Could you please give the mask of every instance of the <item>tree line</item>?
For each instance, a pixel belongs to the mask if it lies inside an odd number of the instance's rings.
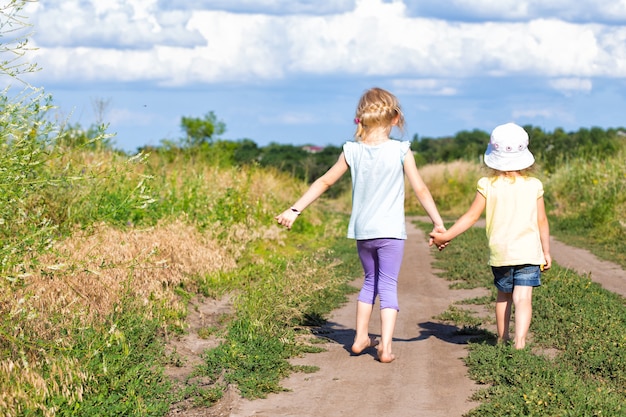
[[[311,147],[287,144],[271,143],[265,146],[260,146],[250,138],[232,140],[220,138],[226,131],[226,124],[211,111],[201,117],[182,117],[180,125],[183,136],[177,140],[162,140],[160,146],[139,148],[140,151],[149,152],[185,154],[195,158],[204,158],[223,165],[235,165],[256,164],[263,167],[272,167],[305,181],[312,182],[326,171],[336,160],[341,151],[341,146],[330,145],[311,151]],[[530,137],[529,147],[544,170],[550,173],[560,165],[574,159],[584,160],[614,153],[626,139],[626,128],[614,128],[604,129],[599,127],[583,128],[568,132],[561,128],[550,131],[531,125],[523,125]],[[460,131],[453,135],[439,138],[412,136],[411,144],[418,166],[464,160],[480,162],[490,138],[490,133],[478,129]],[[90,137],[102,133],[102,125],[99,130],[94,127],[84,130],[76,125],[69,128],[65,137],[69,145],[82,145],[91,143]]]
[[[530,141],[529,148],[543,168],[549,172],[553,171],[556,167],[573,159],[587,159],[601,157],[616,152],[626,137],[626,129],[622,128],[603,129],[598,127],[582,128],[576,131],[566,132],[563,128],[558,128],[551,132],[546,131],[539,127],[530,125],[523,125],[524,129],[529,133]],[[416,157],[419,164],[450,162],[454,160],[471,160],[480,161],[490,138],[490,133],[480,130],[460,131],[454,136],[439,138],[420,138],[415,134],[412,143],[412,148],[416,153]]]
[[[341,151],[341,147],[330,145],[312,152],[308,146],[272,143],[266,146],[259,146],[252,139],[228,140],[217,138],[226,131],[226,125],[218,119],[212,111],[202,118],[182,117],[181,126],[184,136],[178,143],[166,143],[161,147],[151,150],[161,152],[191,152],[195,154],[205,154],[215,160],[227,164],[257,164],[264,167],[271,167],[287,172],[297,178],[311,182],[324,173],[336,160]],[[601,158],[618,150],[621,142],[626,140],[626,128],[614,128],[604,129],[599,127],[583,128],[568,132],[559,127],[550,132],[536,126],[523,125],[530,137],[529,147],[544,170],[551,172],[558,166],[574,159]],[[411,146],[418,166],[464,160],[480,162],[490,138],[489,132],[476,129],[469,131],[461,131],[453,135],[439,138],[413,136]]]

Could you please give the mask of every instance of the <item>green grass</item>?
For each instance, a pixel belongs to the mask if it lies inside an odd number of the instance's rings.
[[[229,280],[231,286],[246,285],[236,300],[237,317],[229,324],[225,341],[217,348],[207,352],[204,357],[206,363],[197,370],[198,375],[208,376],[215,383],[222,377],[226,383],[237,385],[243,397],[252,398],[264,397],[269,393],[282,391],[281,380],[293,372],[301,372],[300,368],[292,366],[287,360],[302,353],[320,351],[309,343],[303,344],[297,336],[297,330],[305,326],[315,326],[323,323],[327,314],[345,302],[347,294],[356,290],[347,284],[354,279],[359,267],[353,242],[342,236],[336,236],[332,239],[324,241],[306,239],[299,244],[303,254],[288,258],[278,254],[268,257],[262,265],[247,265],[236,277]],[[334,268],[326,268],[332,264]]]
[[[171,383],[163,374],[163,365],[165,360],[163,339],[159,337],[160,323],[155,320],[146,320],[138,311],[141,306],[132,307],[133,303],[123,305],[124,310],[114,313],[105,323],[111,327],[84,329],[73,338],[77,342],[72,348],[72,355],[85,362],[84,368],[92,377],[86,385],[83,401],[67,405],[63,412],[75,416],[101,416],[106,409],[106,415],[143,416],[161,416],[167,411],[172,400],[171,393]]]
[[[560,167],[550,176],[545,185],[547,191],[546,200],[550,216],[552,233],[564,242],[589,249],[599,257],[617,263],[626,269],[626,163],[626,144],[617,153],[606,157],[587,160],[572,160]]]
[[[468,289],[488,286],[493,281],[490,277],[491,270],[488,264],[489,254],[482,245],[476,245],[475,242],[480,242],[486,239],[484,229],[476,228],[471,228],[463,234],[468,237],[463,239],[457,239],[444,250],[445,258],[437,257],[433,264],[434,268],[444,271],[438,275],[452,282],[450,288],[464,288]],[[463,262],[449,262],[450,258],[459,259],[463,259]]]
[[[317,326],[355,290],[349,284],[361,271],[353,241],[345,239],[349,198],[321,199],[303,213],[290,232],[277,227],[273,216],[294,202],[307,186],[281,173],[257,167],[214,166],[193,152],[130,157],[102,148],[75,149],[45,145],[40,139],[21,135],[12,148],[5,144],[0,186],[7,199],[0,206],[3,243],[0,253],[3,290],[0,305],[5,319],[0,325],[0,386],[8,399],[4,414],[41,415],[55,410],[56,415],[165,415],[173,402],[208,406],[219,400],[230,384],[250,399],[281,391],[281,379],[293,372],[311,372],[315,369],[290,366],[288,358],[320,349],[301,335],[310,326]],[[493,335],[480,326],[490,322],[455,303],[437,319],[457,323],[462,333],[475,336],[468,361],[478,379],[491,384],[482,393],[481,415],[532,415],[542,410],[549,415],[587,415],[591,409],[576,405],[583,392],[598,393],[583,405],[611,413],[624,395],[624,304],[585,279],[555,267],[545,278],[543,287],[536,292],[532,351],[516,352],[492,345]],[[603,164],[592,161],[557,169],[545,183],[553,229],[558,237],[567,236],[606,252],[606,258],[623,259],[623,165],[620,154]],[[163,375],[165,365],[182,361],[165,353],[166,336],[185,334],[186,306],[197,295],[211,298],[232,297],[233,312],[198,331],[200,337],[218,337],[224,342],[208,352],[186,385],[176,386]],[[440,254],[435,266],[454,288],[491,287],[484,230],[471,229]],[[459,202],[472,198],[475,181],[467,176],[480,174],[474,165],[437,166],[431,177],[441,179],[433,193],[450,215],[461,210]],[[498,386],[505,378],[497,372],[514,375],[518,371],[531,376],[528,384]],[[115,264],[108,256],[138,244],[137,251]],[[573,182],[589,182],[598,189],[569,194]],[[463,304],[492,304],[494,299],[493,294]],[[157,238],[141,243],[140,236],[154,232]],[[62,254],[55,244],[66,242],[70,245]],[[23,179],[26,171],[37,177],[33,182]],[[4,116],[19,118],[19,107]],[[203,252],[219,254],[214,258],[201,258]],[[115,270],[121,270],[115,281],[109,279]],[[71,252],[86,253],[72,260]],[[80,244],[94,247],[83,252]],[[92,236],[110,239],[89,241]],[[28,127],[30,116],[20,122]],[[119,284],[119,292],[107,291]],[[574,197],[576,205],[565,204]]]
[[[570,270],[554,265],[552,269],[542,275],[542,286],[533,291],[533,317],[531,327],[531,340],[525,350],[517,351],[508,345],[493,344],[494,337],[471,343],[466,361],[470,376],[484,387],[472,397],[482,403],[467,416],[579,416],[624,415],[626,410],[626,307],[623,298],[602,288],[587,277],[578,275]],[[478,253],[488,251],[483,229],[475,228],[460,236],[445,250],[436,254],[438,268],[446,269],[443,274],[456,282],[467,279],[469,286],[475,286],[482,280],[477,276],[483,274],[482,285],[492,290],[490,271],[481,267],[474,271],[473,263],[484,264],[484,257],[477,258]],[[450,313],[439,318],[464,326],[471,322],[466,315],[451,307]],[[492,303],[492,298],[483,298],[484,303]],[[426,232],[430,225],[422,225]],[[474,304],[480,300],[468,300]]]
[[[280,380],[292,372],[311,372],[310,368],[292,367],[286,360],[294,355],[320,350],[297,335],[304,327],[322,324],[327,313],[344,302],[356,270],[360,271],[353,243],[345,238],[346,216],[322,201],[302,215],[293,230],[278,229],[273,218],[281,207],[289,207],[306,185],[270,170],[215,167],[181,158],[152,160],[148,157],[130,158],[105,149],[95,152],[51,147],[48,153],[39,153],[39,142],[24,140],[23,145],[2,154],[7,163],[1,174],[7,194],[40,196],[13,202],[19,209],[13,211],[8,203],[0,207],[0,223],[12,227],[1,230],[9,236],[0,252],[3,290],[0,305],[5,319],[0,325],[0,386],[8,400],[0,405],[0,415],[39,415],[53,412],[57,415],[165,415],[173,403],[183,402],[206,406],[218,400],[229,384],[235,384],[245,396],[253,398],[281,390]],[[166,363],[181,363],[182,358],[165,355],[166,337],[185,333],[185,307],[196,294],[212,297],[232,296],[234,312],[215,326],[199,329],[200,337],[218,336],[225,341],[217,348],[206,353],[206,364],[195,371],[197,377],[220,375],[209,385],[198,385],[192,377],[187,385],[177,386],[163,375]],[[191,252],[206,241],[217,243],[205,247],[211,253],[221,248],[220,257],[206,261],[206,271],[175,277],[178,268],[204,262]],[[148,240],[143,248],[140,236],[181,221],[192,225],[198,239],[189,231],[164,233],[161,241]],[[37,160],[41,183],[30,185],[15,179],[15,173],[24,172],[26,161]],[[109,256],[136,246],[137,251],[117,265]],[[92,246],[81,259],[71,259],[72,252],[82,253],[81,245]],[[45,219],[47,227],[36,231],[34,217]],[[68,253],[61,253],[54,244],[69,241]],[[29,243],[20,253],[12,249],[16,242]],[[173,240],[178,249],[167,255],[168,240]],[[118,229],[106,235],[104,223]],[[92,235],[104,239],[87,243]],[[121,292],[108,291],[119,285]]]

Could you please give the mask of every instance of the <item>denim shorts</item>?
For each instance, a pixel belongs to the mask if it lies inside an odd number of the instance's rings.
[[[512,293],[515,286],[528,286],[537,287],[541,285],[540,274],[540,265],[517,265],[515,266],[506,266],[492,267],[492,271],[494,276],[494,284],[498,290],[507,293]]]

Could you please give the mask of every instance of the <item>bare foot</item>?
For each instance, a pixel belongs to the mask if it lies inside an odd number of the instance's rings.
[[[392,353],[384,353],[381,348],[377,351],[378,355],[378,358],[381,363],[388,363],[393,362],[396,358],[396,356]]]
[[[378,345],[379,341],[373,337],[367,337],[369,338],[362,343],[361,342],[357,343],[356,339],[351,348],[352,352],[357,355],[361,353],[366,349],[370,347],[374,347]]]
[[[504,338],[498,338],[497,340],[497,344],[503,344],[505,345],[510,343],[510,338],[508,337]]]

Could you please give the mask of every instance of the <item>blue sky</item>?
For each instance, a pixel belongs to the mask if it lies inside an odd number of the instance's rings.
[[[109,124],[116,148],[132,151],[143,145],[158,145],[162,139],[176,140],[182,136],[180,117],[202,117],[212,110],[226,125],[225,140],[251,139],[262,147],[272,142],[291,144],[339,145],[352,138],[354,110],[361,92],[375,85],[388,89],[399,97],[407,120],[405,138],[450,136],[461,130],[489,130],[508,121],[538,126],[550,131],[559,126],[568,131],[586,127],[622,127],[626,125],[626,0],[581,0],[241,0],[42,0],[28,5],[24,12],[33,26],[30,46],[38,48],[26,57],[42,68],[26,80],[52,94],[58,115],[86,127],[97,119],[94,103],[106,103],[103,120]]]

